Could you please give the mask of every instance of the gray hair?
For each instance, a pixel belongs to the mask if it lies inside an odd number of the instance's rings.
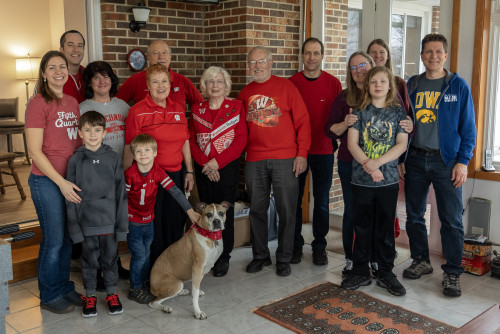
[[[249,51],[247,57],[247,61],[249,61],[250,56],[253,52],[257,50],[261,50],[265,52],[267,54],[267,58],[268,60],[272,60],[272,55],[271,51],[267,48],[262,46],[255,46]]]
[[[220,73],[223,77],[225,82],[225,85],[224,96],[228,96],[230,94],[232,82],[230,76],[227,71],[220,67],[215,66],[211,66],[205,70],[202,75],[200,79],[200,86],[201,94],[206,97],[208,96],[206,90],[206,81],[215,78],[216,75]]]

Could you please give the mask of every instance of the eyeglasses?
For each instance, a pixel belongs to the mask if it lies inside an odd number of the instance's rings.
[[[270,60],[263,58],[265,59],[253,60],[252,60],[248,62],[250,66],[255,66],[257,63],[261,65],[266,64],[269,60],[270,62]]]
[[[217,84],[218,85],[224,85],[225,83],[225,81],[221,80],[214,80],[210,79],[212,80],[206,80],[206,84],[213,85]]]
[[[349,69],[354,72],[362,69],[365,69],[368,64],[368,62],[364,62],[357,65],[358,66],[353,66]]]

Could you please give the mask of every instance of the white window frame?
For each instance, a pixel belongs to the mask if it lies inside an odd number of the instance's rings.
[[[485,114],[484,149],[490,149],[494,152],[495,128],[495,123],[496,117],[500,117],[500,110],[496,110],[497,100],[498,99],[497,92],[500,92],[500,0],[492,1],[490,24],[489,49],[488,62],[488,66],[487,91],[485,107]],[[493,164],[498,171],[500,168],[500,161],[494,161]],[[482,157],[482,164],[485,165],[485,152],[483,151],[481,155]]]

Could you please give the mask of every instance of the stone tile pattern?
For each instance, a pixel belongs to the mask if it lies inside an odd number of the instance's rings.
[[[230,73],[233,82],[231,96],[235,97],[252,78],[247,75],[246,54],[253,46],[262,45],[271,48],[274,61],[273,74],[285,77],[291,76],[299,70],[300,38],[300,0],[224,0],[218,5],[211,5],[173,1],[148,1],[146,5],[152,9],[148,22],[142,30],[134,34],[129,28],[129,23],[133,18],[131,8],[137,5],[137,0],[101,0],[103,48],[103,59],[109,62],[122,82],[134,73],[129,69],[126,59],[129,51],[138,48],[147,53],[147,47],[153,39],[165,39],[172,47],[172,68],[189,78],[199,89],[199,79],[204,70],[212,65],[222,66]],[[325,70],[339,78],[341,82],[345,82],[345,68],[347,13],[347,0],[326,0],[325,5]],[[333,184],[330,194],[330,210],[343,206],[340,183],[335,167]],[[244,178],[241,177],[240,196],[244,191]]]

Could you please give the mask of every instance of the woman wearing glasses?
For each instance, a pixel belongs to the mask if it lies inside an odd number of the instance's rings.
[[[351,184],[352,166],[353,158],[347,147],[347,129],[357,121],[357,116],[352,115],[352,111],[361,103],[366,74],[375,64],[370,55],[363,51],[357,51],[351,55],[347,64],[347,88],[338,94],[331,108],[328,120],[325,126],[325,134],[332,139],[340,139],[340,144],[338,154],[338,172],[341,182],[344,204],[344,210],[342,228],[342,238],[346,261],[346,265],[342,272],[343,276],[348,275],[352,269],[353,265],[352,258],[352,250],[354,234],[353,225],[352,198]],[[410,120],[406,120],[401,123],[406,132],[411,132],[414,126]],[[374,261],[372,264],[372,272],[377,271],[377,266]],[[404,103],[398,93],[398,100],[401,105]]]
[[[192,112],[189,125],[191,154],[194,160],[194,166],[199,196],[202,202],[211,203],[219,203],[223,201],[227,201],[233,204],[226,212],[225,228],[222,233],[223,243],[223,252],[214,266],[213,274],[217,277],[225,276],[228,272],[230,255],[234,242],[234,203],[236,199],[240,173],[240,156],[245,148],[247,140],[247,128],[244,108],[242,102],[228,97],[232,84],[229,74],[220,67],[210,66],[203,74],[200,80],[201,94],[209,99],[192,106]]]

